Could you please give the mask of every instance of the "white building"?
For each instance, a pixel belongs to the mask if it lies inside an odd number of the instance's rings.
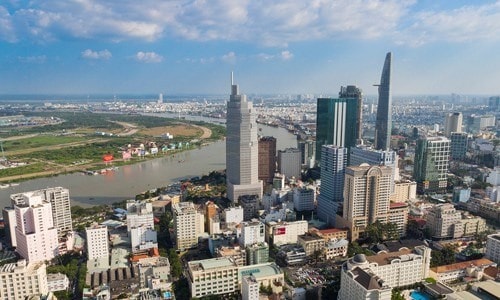
[[[69,287],[69,281],[68,277],[64,274],[60,273],[56,273],[54,274],[47,274],[47,282],[48,290],[52,292],[56,291],[60,291],[67,290]]]
[[[90,227],[86,228],[87,244],[87,248],[88,260],[90,260],[108,257],[110,256],[109,249],[109,245],[108,230],[106,226],[102,225],[95,224]]]
[[[132,200],[128,200],[126,205],[127,211],[127,230],[130,232],[131,229],[135,227],[144,226],[151,228],[154,228],[154,219],[152,203],[148,202],[144,202]]]
[[[196,297],[198,298],[209,295],[220,295],[234,292],[238,290],[238,267],[230,258],[215,258],[213,259],[208,259],[188,262],[187,277],[191,293],[191,298]]]
[[[4,222],[6,238],[9,243],[11,247],[15,248],[17,246],[16,239],[16,213],[14,208],[10,207],[5,207],[2,211],[3,218]]]
[[[47,284],[46,264],[42,263],[31,263],[27,264],[25,260],[20,260],[16,263],[6,264],[0,267],[0,299],[26,299],[31,296],[35,296],[46,295],[49,291]]]
[[[242,299],[245,300],[259,300],[259,288],[260,290],[259,284],[254,276],[250,275],[251,276],[244,276],[242,279],[242,285],[241,289]]]
[[[176,241],[176,249],[180,251],[198,246],[198,237],[204,232],[204,214],[199,212],[191,202],[180,202],[172,206],[174,225],[174,230]]]
[[[343,264],[341,271],[341,287],[339,293],[339,299],[382,299],[387,300],[391,299],[391,292],[392,288],[409,285],[428,277],[431,255],[431,250],[424,246],[418,246],[412,251],[404,248],[396,252],[383,252],[376,255],[366,257],[364,254],[358,254],[351,258]]]
[[[331,240],[327,242],[326,241],[325,250],[325,259],[329,260],[334,258],[337,257],[343,257],[347,255],[348,246],[349,242],[345,239],[341,239],[337,240]]]
[[[59,254],[59,247],[57,229],[54,227],[51,204],[45,200],[42,194],[34,192],[22,193],[22,202],[15,206],[16,220],[16,240],[17,246],[16,251],[24,258],[31,263],[50,260]]]
[[[247,246],[255,244],[264,242],[265,238],[265,231],[264,233],[265,228],[263,223],[259,221],[253,221],[249,222],[241,222],[241,229],[240,244],[243,248]]]
[[[230,99],[227,103],[226,134],[226,164],[227,198],[236,203],[241,195],[256,195],[262,199],[263,188],[262,181],[258,179],[258,140],[256,118],[256,112],[253,108],[252,102],[248,102],[245,94],[240,95],[238,85],[234,85],[231,77],[231,92]]]
[[[308,187],[304,187],[300,188],[294,188],[293,193],[293,199],[294,207],[296,211],[310,211],[314,210],[314,206],[316,195],[314,188]]]
[[[492,261],[498,263],[496,264],[500,264],[500,233],[496,233],[498,234],[494,234],[488,235],[488,236],[486,244],[486,258],[490,259]]]
[[[278,151],[278,169],[279,173],[283,174],[287,179],[292,178],[301,179],[301,153],[299,149],[295,148],[286,148],[288,149]]]
[[[430,271],[430,276],[438,281],[446,284],[447,283],[455,282],[467,277],[474,279],[478,281],[482,279],[484,274],[484,270],[490,266],[495,267],[498,265],[494,262],[484,258],[480,259],[472,260],[456,263],[448,265],[443,265],[431,268]]]
[[[304,220],[299,221],[289,222],[270,222],[266,223],[266,241],[268,244],[276,246],[288,244],[296,244],[298,240],[298,236],[305,234],[308,230],[308,222]]]
[[[158,248],[157,237],[157,232],[153,229],[146,226],[141,226],[137,227],[133,227],[130,231],[131,246],[133,252],[143,250],[154,248]]]
[[[232,207],[224,209],[223,213],[223,217],[226,223],[233,223],[238,224],[242,222],[243,222],[244,216],[244,209],[240,206],[236,206],[238,207]]]

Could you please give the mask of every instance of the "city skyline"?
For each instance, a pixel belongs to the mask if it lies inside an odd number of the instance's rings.
[[[245,94],[312,93],[335,95],[339,86],[358,85],[366,95],[376,95],[376,88],[372,86],[379,79],[380,57],[387,52],[393,52],[397,62],[394,66],[393,94],[497,94],[496,79],[500,77],[500,59],[496,58],[500,28],[500,1],[477,1],[470,5],[467,1],[447,1],[441,4],[430,1],[291,1],[284,2],[170,1],[162,3],[125,1],[118,3],[105,3],[89,1],[11,1],[0,4],[0,45],[3,49],[0,61],[2,65],[0,94],[36,94],[40,93],[77,94],[163,93],[167,94],[225,94],[224,79],[229,71],[235,70],[246,87]]]

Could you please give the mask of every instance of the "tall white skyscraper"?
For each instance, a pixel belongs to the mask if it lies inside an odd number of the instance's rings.
[[[42,194],[34,192],[23,193],[22,203],[15,206],[16,222],[16,238],[17,246],[16,251],[29,262],[32,263],[50,260],[59,254],[59,248],[57,230],[54,226],[51,203],[44,199]]]
[[[321,182],[320,193],[317,200],[318,204],[317,210],[319,218],[330,225],[335,225],[336,213],[343,202],[343,193],[344,187],[345,169],[347,165],[347,148],[334,146],[335,145],[322,145]]]
[[[231,78],[232,87],[231,92],[230,99],[227,103],[227,115],[226,164],[227,197],[236,203],[241,195],[256,195],[262,199],[262,182],[258,178],[258,141],[256,120],[256,116],[252,102],[247,101],[246,95],[239,95],[238,85],[233,84],[233,78]]]

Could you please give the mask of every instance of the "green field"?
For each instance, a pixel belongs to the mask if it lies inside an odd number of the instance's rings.
[[[45,169],[46,164],[44,163],[33,163],[28,165],[12,168],[0,169],[0,177],[4,177],[21,175],[40,172],[44,171]]]
[[[3,148],[6,152],[10,151],[14,151],[32,148],[44,147],[49,146],[65,144],[75,142],[79,142],[83,141],[88,140],[88,137],[66,136],[44,135],[40,135],[42,136],[37,136],[23,139],[3,141]]]

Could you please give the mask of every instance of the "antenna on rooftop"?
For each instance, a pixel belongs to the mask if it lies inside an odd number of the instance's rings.
[[[234,85],[233,71],[231,71],[231,85]]]

